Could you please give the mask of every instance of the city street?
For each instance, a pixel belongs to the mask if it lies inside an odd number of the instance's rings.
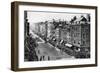
[[[38,55],[39,58],[41,58],[41,56],[44,56],[44,60],[49,60],[47,59],[52,60],[58,60],[63,59],[67,58],[65,59],[72,58],[72,56],[70,56],[67,54],[59,50],[48,43],[39,43],[39,45],[36,51]]]
[[[34,37],[34,36],[39,38],[41,41],[42,42],[37,42],[38,44],[38,48],[37,46],[36,51],[39,61],[45,60],[43,61],[50,60],[56,60],[67,59],[71,58],[72,60],[72,56],[69,55],[62,51],[56,47],[53,46],[49,43],[45,43],[43,39],[38,36],[39,35],[33,34],[35,33],[31,31],[32,36]]]
[[[33,17],[33,15],[30,19],[30,17],[29,18],[30,21],[28,21],[27,17],[27,13],[26,15],[25,20],[25,59],[27,59],[33,61],[39,61],[56,60],[68,59],[85,58],[90,58],[90,14],[79,14],[71,15],[73,14],[68,14],[65,16],[70,16],[70,18],[68,17],[69,19],[64,18],[62,14],[61,13],[61,17],[59,17],[58,13],[47,13],[47,15],[46,17],[50,15],[51,18],[49,20],[45,19],[42,21],[41,19],[43,18],[38,18],[41,20],[39,21],[34,22],[33,23],[34,18]],[[57,18],[56,20],[55,15],[60,18]],[[39,17],[37,14],[37,18]],[[44,16],[43,14],[41,17]],[[34,14],[34,12],[31,13]],[[32,18],[33,20],[31,20],[30,20]]]

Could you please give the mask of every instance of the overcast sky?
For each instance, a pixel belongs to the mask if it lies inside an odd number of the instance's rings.
[[[27,15],[28,13],[28,20],[30,23],[34,23],[43,21],[55,19],[55,20],[59,20],[59,19],[63,20],[67,20],[68,21],[72,19],[70,18],[73,18],[75,16],[80,17],[81,15],[86,16],[86,14],[72,13],[66,13],[68,12],[64,13],[58,13],[54,12],[56,13],[52,12],[38,12],[34,11],[36,12],[32,11],[28,11]]]

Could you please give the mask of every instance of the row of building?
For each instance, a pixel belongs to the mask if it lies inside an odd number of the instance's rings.
[[[54,36],[57,40],[59,45],[60,40],[63,40],[67,42],[65,43],[69,43],[69,44],[77,46],[83,48],[83,47],[88,48],[90,48],[90,22],[88,18],[87,20],[84,16],[80,16],[82,17],[78,18],[72,22],[68,21],[70,22],[66,21],[62,21],[60,20],[58,21],[54,20],[54,19],[50,21],[40,22],[34,24],[35,26],[33,29],[34,32],[40,35],[45,37],[47,39],[52,39]]]

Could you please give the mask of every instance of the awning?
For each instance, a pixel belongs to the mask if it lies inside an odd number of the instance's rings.
[[[65,46],[72,47],[72,45],[67,43],[66,42]]]

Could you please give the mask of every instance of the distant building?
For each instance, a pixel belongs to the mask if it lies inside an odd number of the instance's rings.
[[[67,25],[66,24],[65,29],[61,29],[60,32],[61,30],[61,39],[65,41],[67,41],[65,42],[71,44],[71,38],[70,27],[71,26]]]
[[[45,29],[46,24],[43,22],[37,22],[39,23],[35,23],[35,29],[33,29],[34,32],[42,35],[45,35],[46,31],[46,27]]]

